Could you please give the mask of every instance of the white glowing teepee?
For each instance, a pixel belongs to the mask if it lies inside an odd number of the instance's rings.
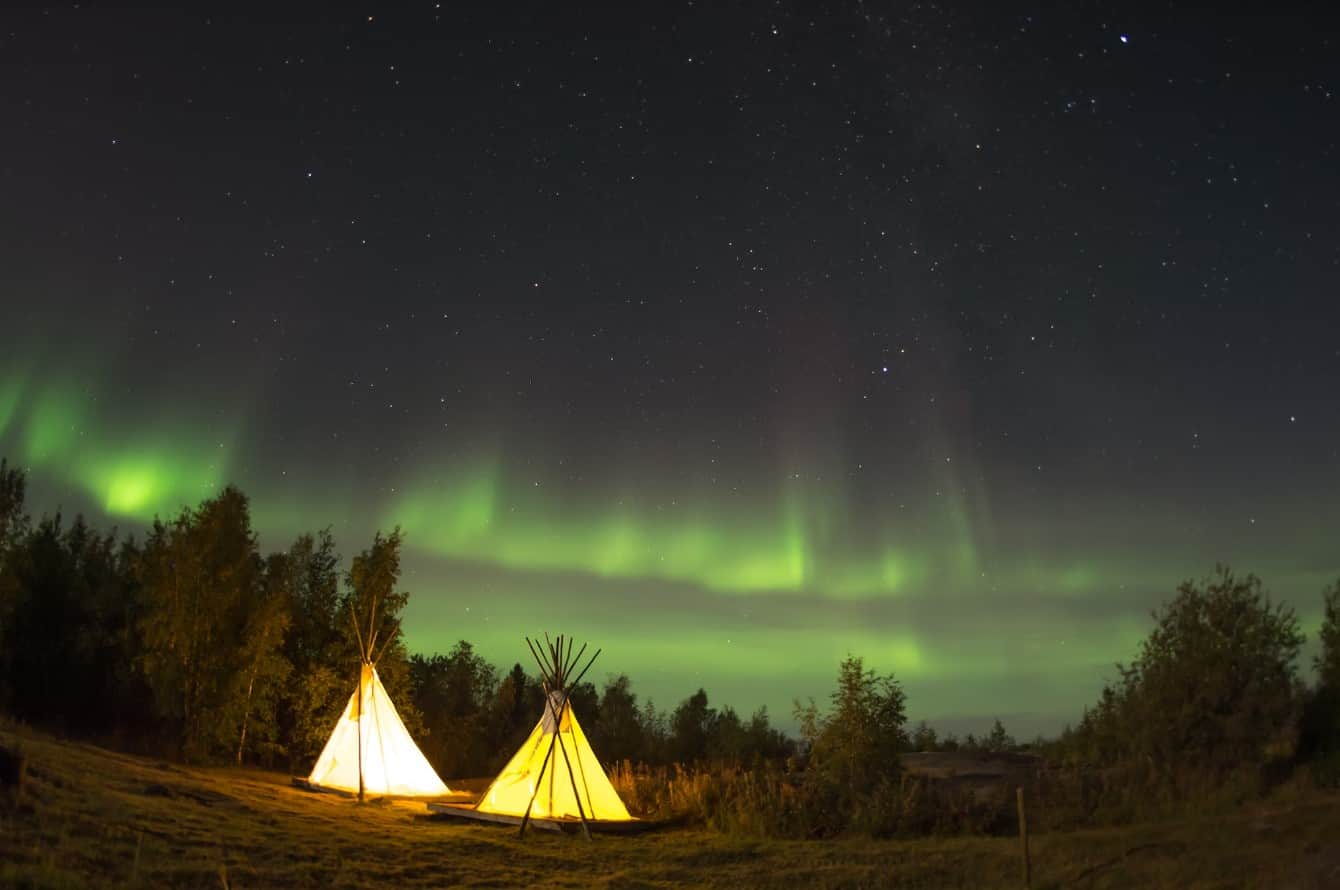
[[[549,659],[541,659],[538,650],[532,645],[548,693],[544,713],[532,733],[475,805],[478,812],[521,818],[522,833],[531,817],[557,821],[580,821],[585,829],[588,822],[635,822],[608,779],[567,700],[570,692],[594,661],[598,651],[574,681],[569,678],[586,646],[572,659],[570,641],[565,654],[563,636],[549,646]]]
[[[308,781],[310,785],[363,794],[402,796],[440,796],[449,794],[449,790],[438,776],[408,733],[372,664],[365,661],[362,667],[358,690],[353,693],[335,729],[317,761]]]
[[[382,647],[380,654],[374,657],[378,631],[372,626],[376,613],[376,603],[374,599],[367,635],[362,633],[357,618],[353,618],[362,663],[359,683],[307,781],[309,786],[357,793],[361,801],[365,795],[426,797],[447,795],[451,792],[435,772],[409,734],[376,671],[376,663],[389,647],[399,629],[398,623]]]

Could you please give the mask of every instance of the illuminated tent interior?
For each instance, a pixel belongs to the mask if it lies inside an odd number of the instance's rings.
[[[440,814],[520,824],[523,835],[528,824],[558,829],[579,824],[588,837],[591,830],[620,830],[635,827],[640,821],[631,816],[608,778],[569,704],[569,693],[595,661],[599,649],[574,680],[570,673],[585,651],[585,644],[573,658],[570,643],[561,634],[554,643],[546,640],[550,658],[542,659],[535,644],[527,640],[540,668],[547,696],[543,715],[530,735],[472,808],[450,805],[429,804],[429,809]]]
[[[352,695],[340,719],[307,780],[311,787],[382,796],[444,796],[450,791],[435,772],[409,734],[382,683],[373,664],[364,662],[358,688]]]
[[[526,741],[494,780],[475,807],[480,811],[522,817],[530,806],[531,817],[551,819],[627,820],[631,817],[607,777],[564,695],[556,691],[549,694],[544,714]]]
[[[303,784],[307,787],[356,793],[360,801],[369,793],[380,796],[436,797],[450,793],[410,736],[376,671],[377,662],[390,646],[400,629],[397,623],[377,654],[376,602],[374,598],[366,634],[360,627],[357,618],[351,615],[360,650],[361,666],[359,682],[311,773]]]

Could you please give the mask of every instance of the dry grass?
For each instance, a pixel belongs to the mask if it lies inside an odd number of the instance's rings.
[[[597,837],[594,842],[536,831],[520,841],[512,829],[429,818],[422,805],[405,802],[360,804],[341,797],[307,793],[291,787],[285,775],[235,769],[190,769],[24,732],[0,732],[0,745],[21,744],[29,759],[28,783],[19,800],[0,803],[0,885],[22,887],[189,887],[193,888],[522,886],[589,887],[1021,887],[1017,843],[1003,838],[960,838],[893,841],[850,839],[822,842],[741,840],[699,829],[677,829],[636,837]],[[1299,791],[1241,811],[1136,827],[1033,837],[1034,887],[1340,887],[1340,797]]]

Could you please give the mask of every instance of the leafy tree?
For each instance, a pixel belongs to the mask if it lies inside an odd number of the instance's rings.
[[[342,614],[338,572],[339,558],[329,528],[315,534],[305,534],[296,539],[288,550],[288,571],[291,581],[285,586],[292,618],[290,630],[285,639],[285,655],[299,672],[316,663],[332,663],[337,656],[335,651],[345,642],[349,626],[349,615]]]
[[[76,694],[66,699],[69,710],[68,726],[73,730],[120,738],[142,736],[152,723],[151,701],[142,674],[133,667],[140,644],[137,630],[144,603],[132,572],[139,549],[132,538],[118,542],[114,532],[103,535],[92,533],[82,520],[76,520],[65,540],[74,567],[75,623],[69,630],[75,636],[74,661],[66,667]]]
[[[414,704],[411,686],[408,653],[400,633],[402,612],[409,600],[409,592],[398,589],[400,577],[400,558],[404,535],[397,526],[388,536],[377,531],[371,546],[352,559],[345,581],[345,590],[340,611],[346,615],[344,629],[346,658],[350,659],[351,688],[358,679],[354,659],[360,648],[373,648],[378,659],[377,670],[389,696],[396,702],[401,719],[412,736],[419,740],[423,735],[422,714]]]
[[[922,719],[913,729],[909,737],[909,750],[916,752],[925,752],[938,750],[938,738],[935,729]]]
[[[747,720],[742,719],[732,707],[725,706],[708,721],[707,742],[707,759],[743,765],[784,758],[792,753],[791,746],[785,736],[771,726],[766,708],[760,708]]]
[[[745,748],[742,756],[749,761],[773,760],[784,759],[794,753],[794,746],[784,733],[772,726],[766,706],[761,706],[751,716],[745,727]]]
[[[349,625],[345,628],[346,639],[357,647],[373,649],[389,644],[398,636],[400,628],[399,616],[409,600],[408,592],[397,590],[400,576],[400,554],[403,536],[398,526],[388,535],[376,531],[371,547],[354,557],[346,577],[346,593],[341,607],[349,614]]]
[[[1000,720],[996,718],[989,733],[982,741],[982,746],[985,751],[995,753],[1010,751],[1017,746],[1015,739],[1008,733]]]
[[[1315,660],[1315,666],[1318,673],[1320,687],[1340,691],[1340,580],[1337,580],[1331,587],[1323,592],[1323,621],[1320,631],[1320,651]]]
[[[801,798],[811,833],[828,834],[853,829],[883,834],[892,828],[890,804],[897,794],[896,780],[899,772],[899,752],[906,747],[905,720],[905,695],[899,683],[891,676],[883,676],[865,668],[862,658],[849,655],[839,666],[837,686],[831,696],[830,708],[824,713],[812,699],[805,706],[797,701],[795,713],[803,737],[810,745]]]
[[[289,553],[275,553],[266,560],[263,582],[256,587],[252,602],[245,604],[246,612],[239,655],[238,684],[245,689],[237,698],[241,714],[236,760],[240,766],[247,750],[250,731],[252,749],[260,749],[267,755],[277,754],[275,744],[279,729],[278,710],[283,681],[291,674],[292,666],[283,653],[283,642],[291,622],[290,604],[293,598],[292,590],[298,585],[294,562]]]
[[[498,685],[495,693],[490,723],[494,734],[496,755],[489,761],[488,772],[501,767],[523,741],[533,728],[544,708],[544,694],[539,682],[529,677],[520,664],[514,664],[511,670]]]
[[[19,542],[26,534],[27,518],[24,512],[26,478],[20,470],[8,467],[7,460],[0,459],[0,709],[7,705],[11,691],[11,680],[15,676],[10,639],[17,599],[19,594],[13,556]]]
[[[107,730],[116,713],[107,696],[117,688],[117,672],[126,642],[119,603],[129,595],[124,585],[115,537],[95,534],[80,516],[66,529],[59,514],[44,519],[9,551],[8,562],[12,586],[4,649],[10,658],[12,691],[10,708],[23,718],[64,730]]]
[[[717,719],[717,712],[708,706],[708,695],[702,688],[682,702],[671,715],[669,723],[670,733],[669,744],[673,759],[682,763],[689,764],[703,760],[708,756],[708,741]]]
[[[1294,734],[1300,699],[1295,661],[1304,638],[1292,609],[1272,601],[1255,575],[1237,576],[1221,565],[1214,575],[1199,584],[1189,581],[1180,585],[1176,596],[1153,614],[1157,623],[1130,666],[1118,665],[1120,682],[1105,689],[1099,703],[1085,714],[1074,736],[1079,755],[1098,762],[1126,762],[1147,765],[1156,781],[1176,792],[1179,774],[1205,772],[1215,776],[1243,765],[1259,763]]]
[[[593,684],[587,680],[569,688],[568,702],[579,723],[585,726],[593,726],[598,718],[599,702],[599,694]]]
[[[1299,753],[1302,757],[1319,760],[1314,767],[1314,774],[1323,784],[1340,786],[1340,580],[1323,592],[1323,619],[1320,631],[1320,649],[1314,661],[1318,676],[1318,685],[1307,697],[1300,730]]]
[[[63,696],[71,692],[64,681],[64,674],[74,657],[74,634],[72,630],[80,604],[76,598],[74,561],[67,547],[67,534],[60,514],[42,519],[34,530],[11,550],[7,561],[12,577],[12,598],[7,607],[6,636],[2,643],[9,669],[7,676],[12,684],[8,705],[14,714],[37,723],[47,723],[67,712]]]
[[[425,754],[445,775],[479,775],[486,771],[495,744],[490,706],[496,694],[497,681],[495,669],[475,652],[468,642],[460,641],[449,654],[426,657],[414,654],[409,661],[409,671],[414,703],[423,715],[427,735],[421,746]]]
[[[639,711],[639,721],[642,727],[644,750],[644,757],[647,763],[661,764],[674,760],[670,738],[669,719],[664,711],[657,708],[653,700],[648,699]]]
[[[797,703],[796,714],[803,738],[810,742],[810,771],[820,780],[834,786],[847,798],[865,796],[880,780],[895,777],[899,768],[899,751],[906,747],[905,722],[905,694],[896,679],[865,668],[862,658],[849,655],[839,666],[838,685],[831,698],[831,709],[824,715],[812,699],[806,707]]]
[[[26,477],[20,469],[9,467],[6,459],[0,458],[0,558],[22,538],[27,529],[27,517],[24,511],[26,492]]]
[[[706,742],[706,758],[718,762],[738,763],[745,757],[748,744],[745,727],[736,711],[729,706],[724,706],[711,721]]]
[[[279,705],[280,743],[288,753],[291,769],[308,765],[318,756],[354,687],[349,677],[355,655],[348,648],[348,635],[352,632],[348,613],[342,611],[338,552],[328,528],[316,533],[299,536],[288,550],[288,608],[291,618],[282,653],[292,667],[292,679],[285,686]]]
[[[612,762],[646,760],[645,739],[637,703],[636,694],[631,691],[631,683],[627,675],[622,674],[608,679],[600,699],[597,718],[590,732],[594,749],[603,757]]]
[[[236,681],[239,648],[247,604],[251,603],[263,569],[251,527],[247,497],[230,486],[195,510],[186,510],[169,525],[156,522],[140,556],[137,575],[144,592],[146,609],[140,623],[144,647],[141,662],[159,714],[175,731],[181,753],[188,759],[200,759],[230,746],[238,725],[217,718],[228,712],[240,690]]]

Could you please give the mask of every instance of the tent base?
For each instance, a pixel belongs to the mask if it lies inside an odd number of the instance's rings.
[[[485,812],[466,805],[446,803],[428,803],[427,808],[433,815],[478,821],[519,826],[523,819],[517,816]],[[591,832],[618,834],[635,834],[661,828],[665,823],[635,819],[625,821],[597,820],[586,820]],[[576,818],[545,818],[532,816],[526,825],[537,829],[570,833],[581,832],[582,821]]]
[[[295,787],[311,792],[332,794],[348,798],[356,798],[358,794],[341,789],[325,787],[311,782],[307,777],[291,776],[291,784]]]
[[[293,786],[310,792],[331,794],[350,799],[357,799],[357,793],[343,789],[324,786],[312,782],[307,777],[291,776],[291,782]],[[365,793],[365,798],[369,800],[424,800],[423,796],[391,795],[380,794],[369,791]],[[447,794],[434,796],[435,800],[450,800],[454,799],[464,801],[473,799],[473,795],[466,792],[453,792],[449,790]]]

